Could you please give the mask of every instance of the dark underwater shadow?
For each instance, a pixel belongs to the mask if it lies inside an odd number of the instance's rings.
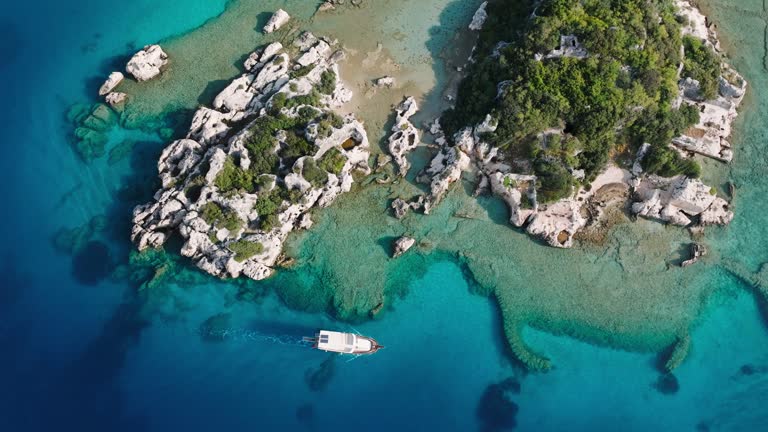
[[[197,100],[199,104],[205,105],[210,104],[214,99],[221,91],[225,89],[232,80],[215,80],[208,82],[205,88],[199,96]]]

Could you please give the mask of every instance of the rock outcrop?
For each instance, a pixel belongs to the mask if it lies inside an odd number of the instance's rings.
[[[474,31],[478,31],[482,29],[488,16],[486,9],[488,2],[484,1],[477,10],[474,15],[471,22],[468,27],[469,29]]]
[[[286,11],[282,9],[278,9],[272,16],[265,26],[264,25],[263,32],[266,34],[272,33],[278,30],[289,21],[291,17]]]
[[[163,152],[158,162],[158,169],[163,188],[155,194],[154,201],[134,208],[132,238],[139,249],[162,246],[174,231],[185,241],[181,253],[206,272],[219,277],[238,277],[242,275],[257,280],[271,276],[281,254],[283,242],[293,229],[311,227],[310,208],[328,206],[342,193],[349,191],[354,181],[353,173],[368,174],[369,143],[364,127],[352,114],[342,118],[332,111],[339,101],[349,97],[349,91],[339,77],[336,59],[327,43],[312,37],[316,42],[300,52],[300,60],[291,60],[275,43],[248,57],[247,72],[232,82],[248,84],[241,88],[229,86],[215,98],[214,109],[202,107],[195,113],[187,138],[172,142]],[[317,90],[323,75],[334,74],[336,80],[334,93],[318,96]],[[290,70],[303,68],[305,75],[291,77]],[[309,54],[313,60],[309,61],[304,57]]]
[[[410,237],[404,236],[395,240],[394,245],[393,258],[397,258],[405,253],[415,245],[416,241]]]
[[[407,155],[418,146],[420,139],[420,135],[418,129],[408,120],[418,111],[418,107],[413,97],[407,97],[396,109],[396,119],[391,131],[394,133],[389,137],[388,144],[388,149],[398,168],[398,173],[401,177],[405,177],[411,164],[407,161]]]
[[[161,68],[165,66],[168,62],[168,56],[159,45],[148,45],[136,53],[129,61],[126,67],[126,71],[134,77],[138,81],[146,81],[154,78],[161,73]]]
[[[120,83],[124,79],[124,75],[120,72],[112,72],[107,79],[102,85],[99,90],[99,96],[104,96],[108,94],[114,90]]]

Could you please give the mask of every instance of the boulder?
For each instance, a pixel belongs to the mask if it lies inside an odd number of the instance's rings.
[[[409,237],[403,236],[394,241],[394,245],[393,258],[397,258],[402,255],[415,245],[416,242],[415,239]]]
[[[124,75],[120,72],[112,72],[107,79],[102,85],[99,90],[99,96],[104,96],[108,94],[117,87],[124,78]]]
[[[138,81],[146,81],[154,78],[161,73],[161,68],[165,66],[168,62],[168,56],[159,45],[148,45],[136,53],[129,61],[126,67],[126,71],[134,77]]]
[[[287,12],[282,9],[278,9],[272,16],[264,27],[263,31],[265,34],[269,34],[279,29],[289,21],[291,17]]]

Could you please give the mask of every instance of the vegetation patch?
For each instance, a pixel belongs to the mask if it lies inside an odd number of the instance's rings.
[[[227,246],[231,251],[235,253],[234,259],[238,262],[242,262],[251,258],[263,252],[264,248],[262,244],[258,242],[244,240],[240,240],[235,242],[231,243]]]
[[[671,106],[677,95],[677,65],[681,62],[680,48],[683,44],[673,2],[669,0],[654,1],[630,0],[620,2],[589,0],[575,2],[568,0],[495,0],[488,3],[489,17],[481,33],[475,57],[482,60],[474,63],[460,87],[456,107],[445,112],[440,122],[449,137],[462,128],[482,121],[489,112],[498,122],[497,130],[485,138],[510,156],[531,158],[536,175],[546,177],[539,185],[546,201],[568,195],[574,185],[569,172],[581,169],[585,171],[587,183],[592,180],[618,152],[635,152],[644,141],[653,146],[648,167],[660,175],[697,174],[698,166],[695,161],[683,160],[668,148],[671,138],[699,121],[688,108],[675,109]],[[690,73],[707,82],[705,75],[716,84],[719,71],[714,66],[707,50],[688,41],[692,48],[685,51]],[[575,36],[588,54],[588,58],[546,56],[560,46],[561,36]],[[566,142],[553,149],[542,145],[537,135],[550,128],[563,129]],[[501,41],[508,42],[503,46],[496,46]],[[534,6],[537,14],[531,20]]]
[[[220,228],[224,228],[232,232],[237,232],[243,227],[244,223],[237,215],[237,214],[228,209],[224,209],[218,204],[214,202],[207,202],[201,210],[201,217],[209,224]]]
[[[338,149],[334,147],[327,151],[321,158],[319,162],[319,167],[324,170],[330,173],[337,175],[341,174],[346,163],[347,159],[345,155],[341,153]]]
[[[719,86],[719,78],[721,71],[721,63],[718,56],[711,47],[706,45],[700,39],[687,35],[683,37],[683,41],[685,52],[684,66],[682,76],[691,78],[699,81],[702,96],[706,101],[717,97]]]

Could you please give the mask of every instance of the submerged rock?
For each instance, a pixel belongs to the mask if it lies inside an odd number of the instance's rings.
[[[278,30],[289,21],[291,17],[287,12],[282,9],[278,9],[272,16],[265,26],[263,30],[264,34],[268,34]]]
[[[146,81],[154,78],[161,73],[161,68],[165,66],[168,62],[168,55],[164,52],[160,46],[155,44],[146,46],[135,54],[129,61],[126,67],[126,71],[134,77],[138,81]]]
[[[707,249],[703,244],[697,243],[692,243],[690,247],[691,257],[681,263],[681,267],[687,267],[698,262],[699,259],[707,254]]]

